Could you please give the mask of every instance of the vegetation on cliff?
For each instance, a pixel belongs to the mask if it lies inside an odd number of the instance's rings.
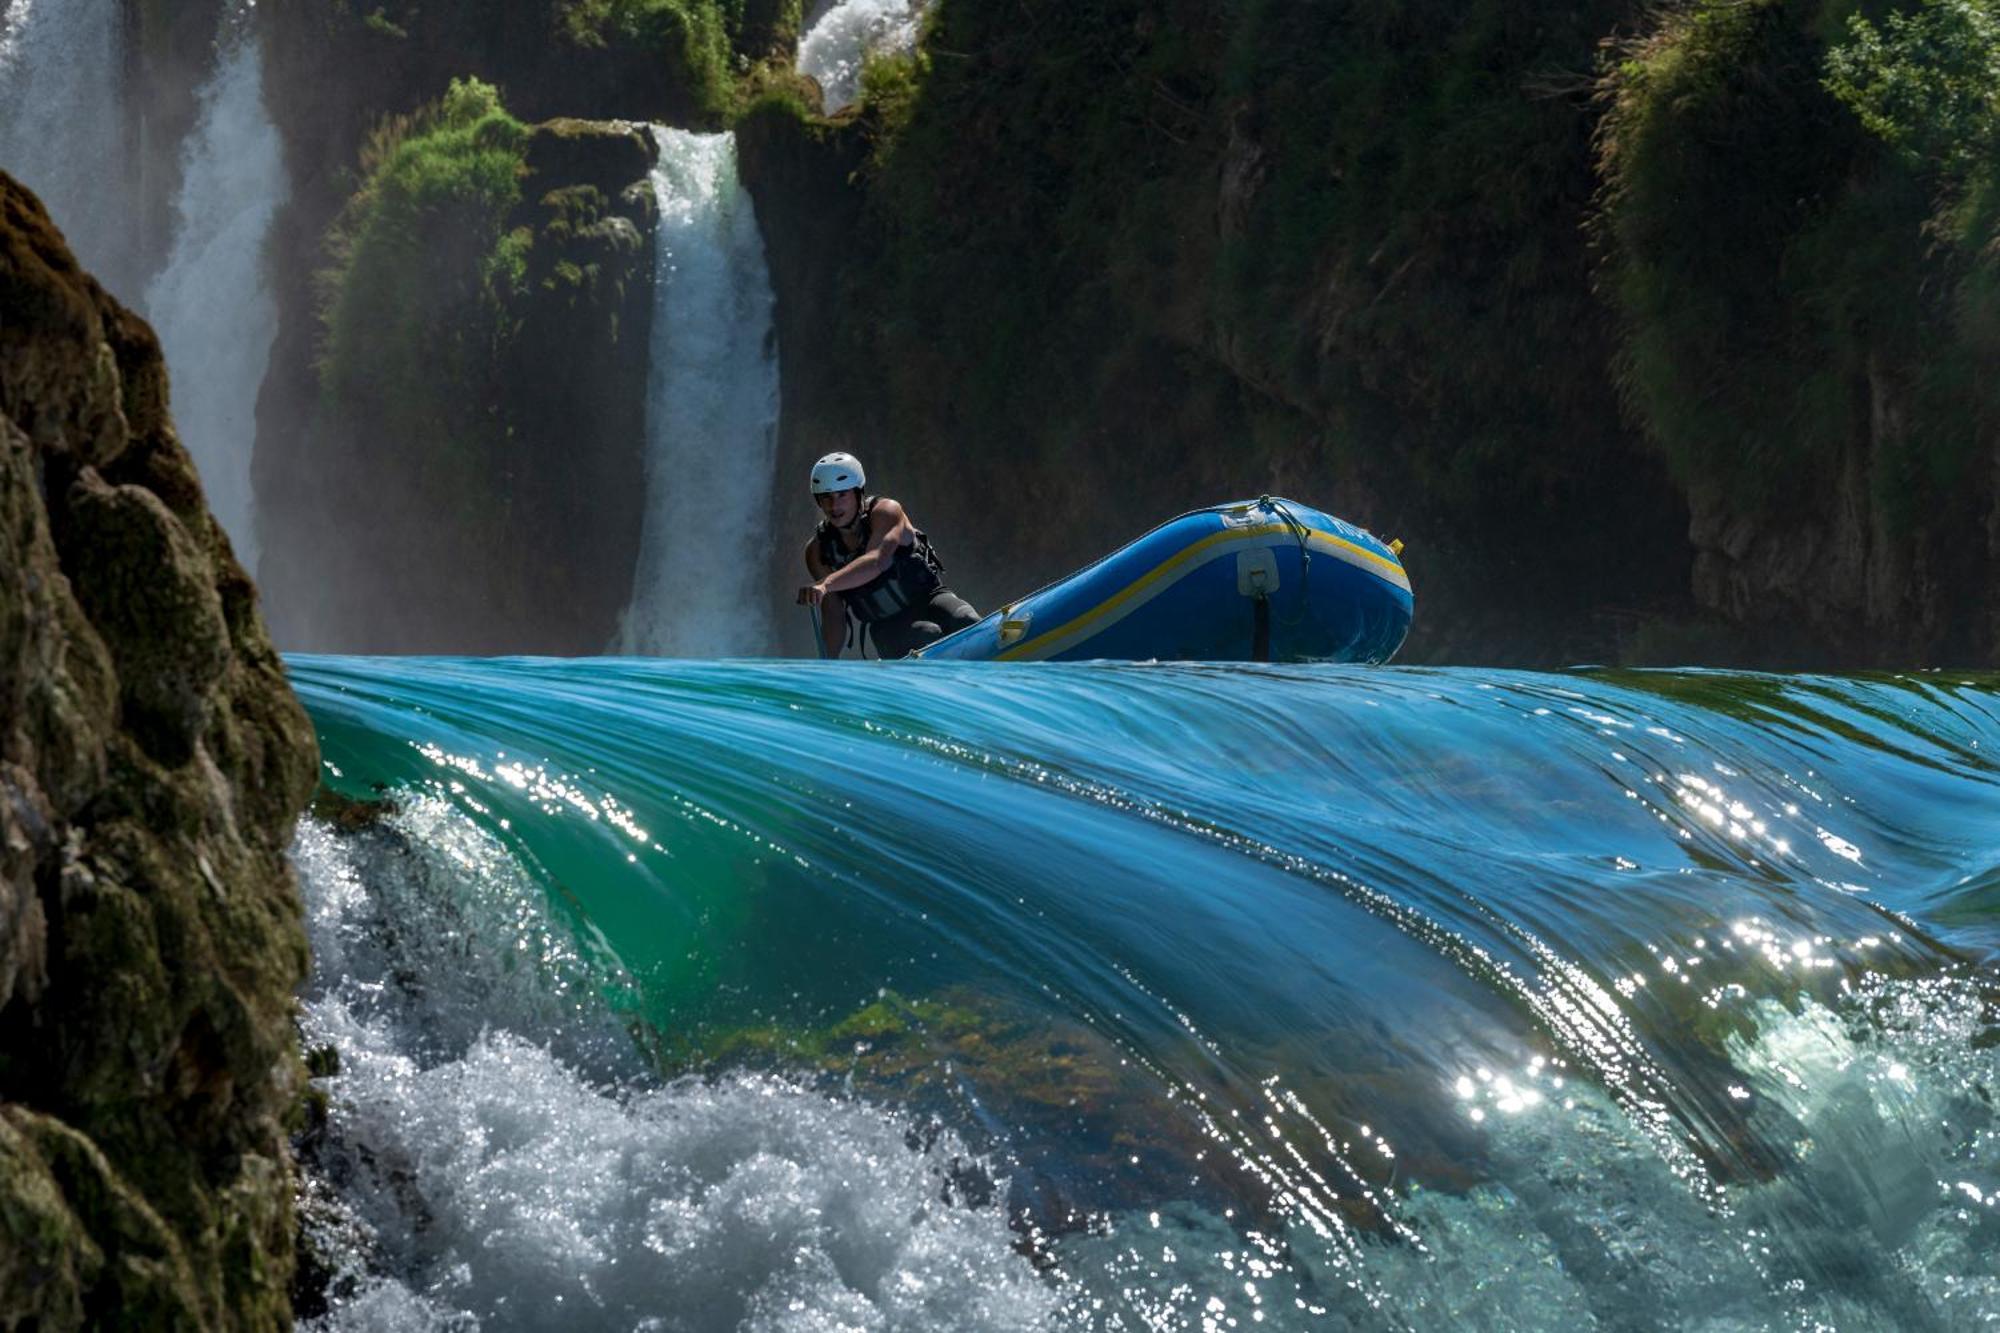
[[[1923,259],[1910,208],[1922,198],[1867,167],[1860,128],[1821,87],[1818,38],[1805,15],[1775,1],[1753,4],[1700,4],[1674,15],[1615,68],[1609,85],[1613,102],[1601,131],[1610,291],[1629,326],[1620,369],[1634,408],[1685,484],[1709,484],[1757,502],[1793,502],[1797,491],[1833,478],[1815,455],[1840,446],[1852,427],[1852,381],[1889,330],[1914,290],[1908,269]]]
[[[1994,569],[1990,341],[1994,11],[1984,0],[1869,6],[1814,0],[1695,1],[1662,9],[1613,0],[1544,13],[1498,4],[1402,6],[1392,13],[1280,0],[1228,7],[1188,0],[1026,7],[1027,19],[944,0],[919,58],[889,69],[858,118],[823,122],[772,96],[753,110],[746,166],[782,276],[789,217],[847,219],[838,274],[787,290],[845,372],[787,384],[788,461],[835,437],[872,451],[981,564],[1021,571],[973,591],[999,595],[1080,561],[1102,544],[1101,504],[1151,515],[1225,491],[1292,488],[1409,539],[1423,604],[1411,655],[1549,661],[1583,656],[1834,663],[1987,658],[2000,649],[1987,587]],[[851,186],[812,164],[859,157]],[[1025,488],[1017,506],[979,504],[1005,484]]]
[[[735,95],[735,70],[796,29],[798,0],[539,0],[526,4],[309,1],[258,9],[273,114],[284,140],[294,190],[272,237],[281,329],[258,407],[260,441],[255,461],[265,581],[283,640],[298,647],[584,652],[602,649],[626,600],[638,541],[646,343],[651,325],[652,147],[639,121],[717,126]],[[457,81],[463,123],[445,129],[439,94]],[[385,399],[367,378],[384,373]]]
[[[414,90],[475,73],[528,115],[614,113],[708,126],[733,119],[770,251],[786,370],[782,469],[840,444],[859,449],[946,539],[956,582],[985,603],[1066,571],[1153,518],[1227,494],[1290,490],[1406,539],[1423,602],[1411,656],[1527,661],[1659,657],[1838,663],[1991,657],[2000,634],[1985,588],[1999,570],[1988,359],[2000,332],[2000,282],[1988,246],[2000,208],[1991,70],[1996,19],[1988,0],[1690,0],[1664,9],[1624,0],[1531,12],[1493,0],[1372,10],[1300,0],[1112,0],[996,7],[940,0],[916,53],[868,61],[860,112],[825,119],[787,59],[802,15],[798,0],[543,0],[493,22],[468,3],[353,7],[329,0],[270,20],[278,48],[300,58],[313,31],[381,55],[332,117],[313,117],[310,90],[282,115],[296,150],[362,140],[357,117],[410,113]],[[442,231],[430,243],[453,263],[476,250],[507,336],[511,238],[543,192]],[[428,348],[383,382],[462,383]],[[572,199],[583,229],[618,210],[608,197]],[[424,438],[455,454],[475,432],[443,428]],[[349,175],[341,199],[377,185]]]
[[[2000,66],[2000,9],[1985,0],[1923,0],[1914,12],[1887,14],[1881,29],[1861,14],[1850,17],[1848,38],[1830,52],[1827,87],[1894,151],[1898,167],[1923,183],[1934,204],[1925,232],[1942,244],[1941,260],[1950,279],[1942,302],[1951,338],[1951,365],[1929,369],[1949,379],[1955,403],[1970,417],[1955,424],[1960,433],[1942,455],[1949,471],[1961,469],[1967,444],[1991,440],[1999,390],[1980,370],[2000,354],[2000,258],[1991,243],[2000,232],[2000,87],[1993,74]],[[1964,395],[1967,390],[1985,393],[1983,402]]]
[[[279,531],[264,571],[294,624],[318,622],[309,641],[390,649],[595,652],[607,641],[626,597],[638,534],[645,356],[651,320],[652,141],[630,123],[557,120],[529,128],[508,114],[492,84],[454,79],[440,101],[380,123],[361,156],[364,177],[329,232],[329,263],[319,276],[320,330],[317,385],[300,407],[306,425],[260,452],[265,522]]]
[[[507,301],[523,284],[528,236],[504,229],[507,217],[519,200],[526,129],[501,108],[495,89],[476,80],[453,81],[441,102],[383,123],[362,155],[363,183],[335,228],[332,244],[335,265],[322,276],[327,293],[324,383],[348,411],[367,414],[366,428],[433,442],[423,453],[423,473],[442,472],[441,484],[423,487],[444,505],[476,501],[481,457],[463,457],[467,423],[452,420],[454,404],[476,414],[466,392],[485,381]]]
[[[800,0],[528,0],[497,7],[483,0],[307,0],[260,10],[259,18],[274,77],[273,111],[284,132],[301,206],[322,225],[358,183],[357,154],[382,118],[411,114],[455,77],[492,84],[513,111],[529,122],[570,115],[718,126],[732,102],[739,62],[761,58],[797,27]]]
[[[1698,596],[1729,617],[1796,640],[1816,638],[1839,660],[1978,660],[2000,651],[1989,603],[1995,399],[1983,291],[1991,290],[1993,216],[1980,205],[1993,142],[1991,91],[1977,92],[1968,71],[1992,68],[1994,19],[1983,4],[1929,0],[1876,21],[1846,5],[1784,0],[1732,5],[1705,0],[1673,12],[1611,64],[1599,141],[1606,290],[1624,325],[1616,369],[1634,420],[1667,460],[1695,508]]]

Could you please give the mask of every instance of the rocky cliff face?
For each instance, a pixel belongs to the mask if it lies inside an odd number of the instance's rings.
[[[760,56],[797,28],[799,0],[530,0],[498,10],[480,0],[392,0],[377,6],[306,0],[257,11],[267,64],[267,104],[283,138],[294,190],[271,240],[281,327],[259,403],[255,476],[274,631],[288,647],[346,650],[587,653],[604,649],[629,598],[643,511],[644,404],[652,310],[653,206],[647,176],[655,155],[644,121],[714,128],[724,121],[738,62]],[[417,392],[328,392],[328,311],[338,300],[339,226],[371,184],[370,145],[435,104],[453,80],[475,78],[496,88],[508,112],[538,123],[524,140],[519,199],[500,236],[443,206],[414,221],[423,263],[399,302],[409,319],[435,332],[407,362],[433,383]],[[491,287],[477,322],[450,308],[456,283]],[[475,270],[503,245],[521,268],[496,284]]]
[[[165,367],[153,332],[82,273],[36,199],[0,174],[0,1235],[0,1326],[281,1327],[290,1321],[291,1185],[284,1124],[300,1090],[290,999],[306,965],[298,896],[284,848],[316,778],[315,741],[262,626],[254,590],[212,516],[170,418]]]
[[[1989,367],[2000,338],[2000,170],[1935,164],[1999,161],[2000,115],[1976,135],[1947,115],[1943,147],[1902,162],[1827,86],[1834,50],[1872,8],[1851,0],[1593,1],[1542,12],[1502,0],[1419,0],[1380,11],[1301,0],[1024,0],[1010,7],[942,0],[916,57],[872,62],[861,112],[825,119],[784,58],[802,13],[797,0],[533,0],[497,18],[474,0],[306,1],[259,11],[297,194],[276,239],[284,324],[260,416],[259,475],[290,644],[345,648],[596,651],[624,594],[634,538],[636,430],[611,404],[634,404],[635,262],[625,184],[560,164],[570,149],[546,136],[511,227],[534,238],[529,285],[507,298],[510,341],[471,370],[435,365],[434,427],[388,430],[363,402],[322,402],[313,275],[328,266],[327,226],[367,179],[357,160],[371,127],[439,95],[452,75],[480,74],[522,115],[617,115],[736,127],[772,266],[785,381],[771,594],[782,601],[813,513],[796,481],[812,456],[847,447],[937,535],[959,588],[985,606],[1064,573],[1178,509],[1263,490],[1297,495],[1406,541],[1421,608],[1406,659],[1542,665],[1599,659],[1844,667],[2000,660],[2000,522]],[[448,303],[419,285],[405,306],[449,326]],[[428,240],[439,271],[464,258],[463,235]],[[409,477],[455,470],[473,481],[423,495]]]

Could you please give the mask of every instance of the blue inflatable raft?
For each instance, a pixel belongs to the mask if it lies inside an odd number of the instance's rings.
[[[1028,660],[1385,661],[1401,646],[1413,615],[1413,594],[1397,550],[1349,523],[1293,500],[1268,498],[1220,505],[1179,516],[1088,566],[919,651],[923,659]]]

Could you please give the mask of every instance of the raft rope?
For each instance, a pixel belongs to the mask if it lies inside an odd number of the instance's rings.
[[[1301,572],[1299,609],[1291,619],[1279,619],[1279,624],[1288,626],[1300,623],[1307,615],[1311,554],[1309,543],[1311,529],[1294,514],[1286,502],[1267,494],[1259,497],[1258,506],[1277,515],[1293,535],[1301,554]]]

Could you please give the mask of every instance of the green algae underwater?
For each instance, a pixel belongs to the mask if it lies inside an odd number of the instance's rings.
[[[1940,674],[1866,678],[1294,666],[908,664],[292,657],[289,666],[324,747],[324,795],[297,848],[318,961],[305,1002],[309,1039],[337,1052],[307,1169],[336,1195],[314,1222],[329,1281],[314,1327],[991,1328],[1960,1327],[2000,1316],[2000,1025],[2000,679]]]

